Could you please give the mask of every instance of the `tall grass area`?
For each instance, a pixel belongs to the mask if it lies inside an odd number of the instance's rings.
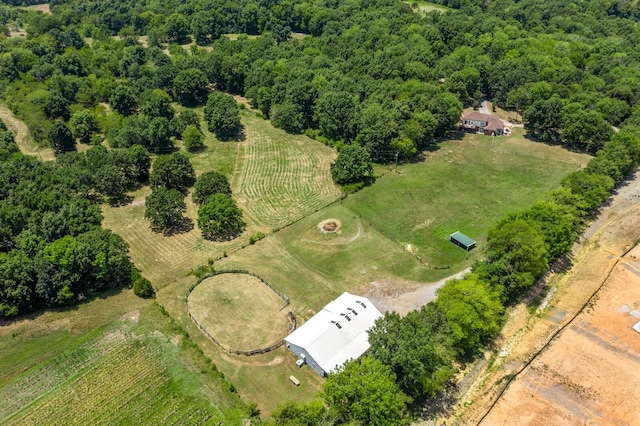
[[[558,147],[529,141],[522,137],[522,129],[515,129],[513,136],[496,138],[482,135],[466,135],[460,140],[441,143],[436,151],[426,155],[426,160],[399,166],[398,173],[388,172],[373,185],[344,200],[344,205],[357,214],[358,218],[374,227],[390,239],[406,246],[432,269],[449,268],[455,273],[480,258],[488,230],[509,213],[523,210],[541,198],[545,191],[559,186],[560,180],[569,173],[582,168],[591,157],[587,155],[574,153]],[[449,242],[449,234],[459,230],[478,242],[478,248],[468,253]]]
[[[11,365],[10,370],[4,370],[0,390],[0,418],[3,424],[47,424],[53,419],[59,424],[88,424],[113,423],[151,424],[221,422],[225,424],[242,424],[249,410],[211,363],[172,320],[166,316],[158,305],[145,301],[133,310],[104,325],[100,322],[93,324],[93,330],[78,334],[65,325],[73,314],[60,317],[61,327],[50,332],[42,329],[38,336],[31,335],[29,329],[36,326],[37,320],[23,325],[21,334],[15,330],[11,336],[4,336],[3,341],[13,340],[12,348],[0,354],[0,366]],[[91,312],[101,304],[80,307],[88,323],[92,323]],[[44,357],[33,349],[35,344],[50,349]],[[6,358],[23,357],[22,365],[15,366]]]

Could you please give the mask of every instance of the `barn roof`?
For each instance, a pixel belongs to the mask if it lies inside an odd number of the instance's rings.
[[[475,241],[461,232],[458,231],[450,235],[450,238],[454,239],[460,243],[467,247],[469,247],[475,244]]]
[[[286,342],[305,349],[320,367],[326,372],[332,371],[350,359],[357,359],[369,349],[368,336],[368,330],[373,326],[376,319],[382,317],[381,313],[368,299],[345,292],[336,299],[326,305],[323,309],[285,338]]]

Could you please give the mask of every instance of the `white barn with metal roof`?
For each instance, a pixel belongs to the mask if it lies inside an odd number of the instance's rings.
[[[368,331],[382,314],[368,299],[345,292],[340,296],[325,306],[322,310],[285,338],[286,346],[299,357],[297,363],[300,367],[305,363],[321,375],[325,376],[350,359],[357,359],[369,349]]]

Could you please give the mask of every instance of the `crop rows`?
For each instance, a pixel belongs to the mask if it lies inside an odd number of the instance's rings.
[[[285,141],[279,142],[267,134],[257,132],[250,128],[247,131],[248,142],[246,146],[247,157],[242,170],[242,186],[238,196],[245,201],[247,210],[260,221],[274,228],[279,228],[311,213],[338,198],[339,192],[333,184],[329,172],[330,156],[322,152],[327,148],[309,140],[289,138]]]
[[[92,357],[95,361],[93,365],[56,387],[48,389],[40,389],[38,397],[42,397],[37,403],[10,419],[10,424],[22,425],[59,424],[95,425],[100,424],[150,424],[201,423],[213,417],[225,418],[205,401],[182,391],[170,374],[159,344],[144,343],[133,338],[112,347],[112,350],[103,356],[96,354]]]
[[[6,418],[18,411],[39,397],[60,386],[66,381],[83,371],[89,369],[102,359],[106,354],[123,346],[126,341],[126,336],[122,331],[117,329],[93,339],[77,347],[56,357],[52,361],[24,376],[20,377],[14,381],[0,388],[0,418]]]

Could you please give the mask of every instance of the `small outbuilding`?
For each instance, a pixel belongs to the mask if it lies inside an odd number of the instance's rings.
[[[458,246],[463,248],[468,251],[472,249],[476,246],[476,242],[472,239],[464,234],[458,231],[450,235],[450,241]]]
[[[378,318],[382,317],[381,313],[368,299],[345,292],[339,297],[328,304],[324,308],[284,339],[287,347],[298,357],[296,364],[300,366],[307,364],[323,377],[334,371],[350,359],[357,359],[369,349],[368,332]]]

